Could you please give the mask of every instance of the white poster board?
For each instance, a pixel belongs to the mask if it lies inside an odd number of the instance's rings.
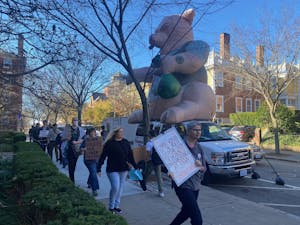
[[[39,133],[39,138],[47,138],[49,133],[49,130],[40,130]]]
[[[173,173],[173,178],[177,186],[179,186],[197,172],[199,169],[195,164],[195,160],[193,156],[180,136],[177,131],[174,127],[172,127],[164,133],[152,139],[155,148],[157,152],[164,164],[167,168],[169,172]]]

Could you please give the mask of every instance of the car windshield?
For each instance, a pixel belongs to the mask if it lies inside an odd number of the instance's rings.
[[[231,140],[231,137],[222,129],[217,125],[212,123],[202,123],[202,132],[201,136],[198,141],[200,142],[211,141],[229,140]]]

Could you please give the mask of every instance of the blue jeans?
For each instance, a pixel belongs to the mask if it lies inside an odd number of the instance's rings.
[[[84,164],[85,164],[89,171],[89,175],[88,179],[87,184],[91,186],[92,190],[95,191],[99,189],[99,186],[97,174],[97,164],[96,160],[84,160]]]
[[[182,204],[182,206],[181,210],[177,215],[170,225],[179,225],[183,223],[189,218],[191,219],[191,224],[194,225],[202,225],[202,218],[200,210],[197,201],[199,190],[195,191],[189,189],[177,187],[175,186],[175,192],[179,199]]]
[[[128,173],[128,171],[123,171],[121,172],[107,172],[107,175],[111,184],[110,196],[108,197],[110,198],[109,203],[109,209],[119,208],[121,196],[123,191],[123,186],[126,179],[126,177]]]

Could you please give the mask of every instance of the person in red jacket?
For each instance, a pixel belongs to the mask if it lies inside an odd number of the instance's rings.
[[[122,211],[119,207],[124,183],[128,174],[128,170],[132,167],[137,168],[136,164],[133,157],[133,153],[129,142],[124,138],[123,134],[123,130],[120,126],[109,133],[104,143],[103,151],[100,158],[98,162],[97,170],[100,176],[101,172],[101,168],[106,158],[107,158],[107,165],[106,169],[107,175],[111,184],[111,188],[109,198],[109,210],[113,213],[122,213]]]

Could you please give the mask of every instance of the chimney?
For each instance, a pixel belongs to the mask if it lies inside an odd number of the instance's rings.
[[[257,47],[256,45],[256,64],[261,67],[265,66],[264,65],[264,47],[262,45],[258,45]]]
[[[222,59],[229,60],[230,58],[230,34],[224,33],[223,32],[220,36],[220,55]]]
[[[18,56],[22,57],[24,52],[23,48],[24,38],[22,34],[19,34],[18,39]]]

